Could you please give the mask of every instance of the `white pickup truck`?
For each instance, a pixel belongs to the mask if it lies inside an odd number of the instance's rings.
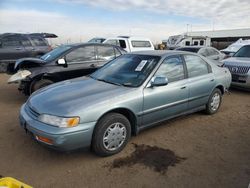
[[[146,38],[140,37],[131,37],[123,36],[120,36],[112,38],[107,38],[103,43],[111,44],[114,45],[119,46],[128,52],[140,51],[153,50],[154,50],[154,46],[151,41],[151,40]]]

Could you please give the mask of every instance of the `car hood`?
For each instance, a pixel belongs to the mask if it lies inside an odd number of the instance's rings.
[[[31,108],[40,114],[49,114],[61,116],[71,116],[78,115],[80,111],[88,109],[86,108],[91,108],[95,105],[101,105],[107,102],[112,104],[112,100],[133,90],[136,88],[130,88],[111,84],[100,81],[98,81],[88,77],[76,78],[78,79],[69,80],[54,84],[39,90],[32,95],[29,99],[27,103]]]
[[[19,59],[16,61],[14,69],[16,70],[20,68],[19,67],[23,66],[24,64],[27,65],[32,64],[33,68],[35,63],[36,64],[39,66],[39,64],[43,64],[47,62],[39,58],[22,58],[20,59]]]
[[[250,58],[238,57],[233,57],[223,60],[223,63],[226,65],[231,65],[236,66],[234,65],[243,66],[250,66]]]

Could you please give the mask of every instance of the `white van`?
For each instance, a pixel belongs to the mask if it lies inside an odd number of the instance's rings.
[[[140,37],[133,37],[123,36],[120,36],[112,38],[108,38],[102,43],[105,43],[114,45],[119,46],[128,52],[143,51],[150,50],[154,50],[154,46],[151,41],[151,40],[146,38]]]

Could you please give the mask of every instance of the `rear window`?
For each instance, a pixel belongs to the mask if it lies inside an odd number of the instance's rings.
[[[132,47],[136,47],[134,48],[139,47],[151,47],[151,43],[148,41],[131,41],[132,45]]]
[[[37,46],[47,46],[47,43],[45,39],[41,37],[30,37],[33,43]]]

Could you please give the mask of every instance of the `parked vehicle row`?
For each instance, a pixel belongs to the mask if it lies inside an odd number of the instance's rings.
[[[20,115],[20,124],[26,131],[30,132],[37,141],[51,148],[62,150],[72,150],[84,147],[91,147],[94,152],[101,156],[107,156],[115,154],[121,151],[126,146],[132,134],[137,134],[142,130],[165,120],[182,115],[204,110],[209,114],[213,114],[217,112],[221,104],[223,94],[229,88],[231,81],[231,75],[227,68],[223,68],[219,67],[204,57],[191,53],[179,51],[144,51],[125,54],[109,62],[89,76],[57,83],[41,89],[35,92],[21,108]]]

